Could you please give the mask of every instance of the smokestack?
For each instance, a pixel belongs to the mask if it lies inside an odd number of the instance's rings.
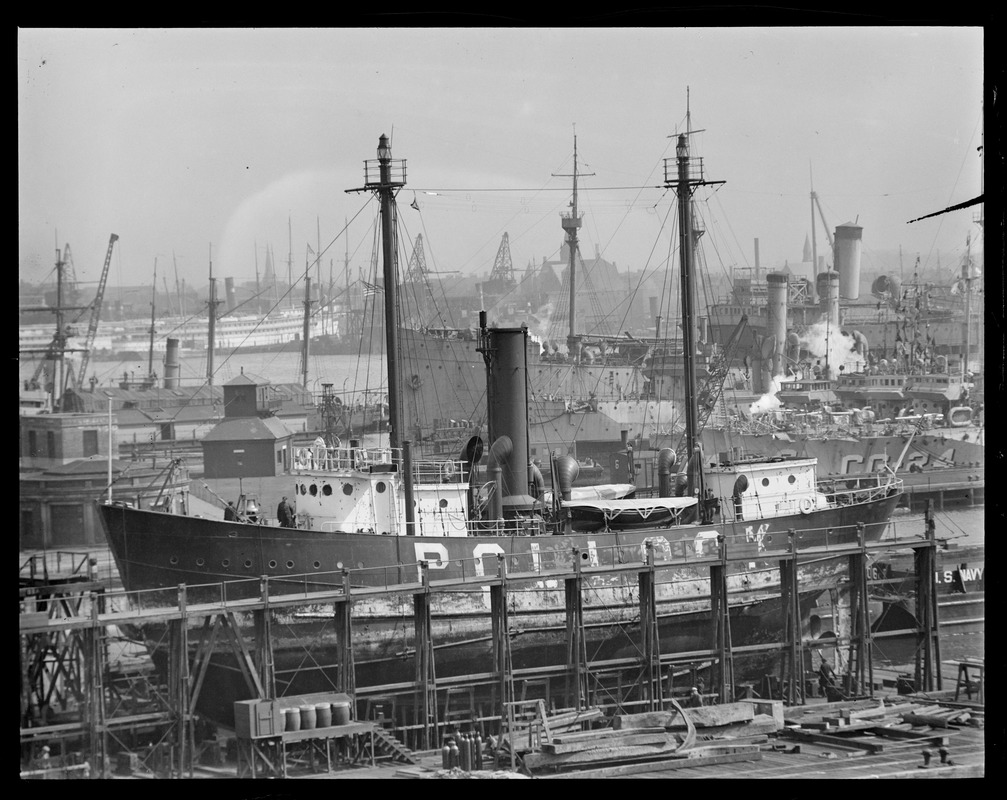
[[[859,298],[860,284],[860,268],[862,244],[862,227],[851,222],[837,227],[835,231],[835,267],[839,274],[840,286],[840,296],[844,299],[855,300]]]
[[[527,328],[489,328],[490,350],[494,355],[490,362],[488,380],[488,425],[491,442],[501,437],[509,437],[513,449],[501,465],[502,475],[503,515],[508,517],[531,508],[535,502],[529,494],[527,407],[528,403],[526,384],[527,363],[526,356]]]
[[[175,389],[179,388],[179,377],[180,373],[179,354],[179,339],[168,337],[166,344],[166,353],[164,365],[164,389]]]
[[[837,271],[828,271],[819,274],[817,278],[817,287],[821,312],[821,320],[828,320],[831,326],[838,329],[839,325],[839,311],[840,277]]]
[[[754,257],[755,275],[757,281],[759,277],[759,270],[760,266],[759,257],[759,239],[755,237],[754,242]]]
[[[784,371],[784,356],[786,345],[787,321],[787,309],[788,279],[786,275],[779,273],[768,273],[767,278],[767,296],[768,316],[767,333],[776,338],[772,356],[771,376],[776,377],[781,376]]]
[[[225,280],[225,294],[227,310],[232,312],[236,304],[236,299],[234,285],[234,279],[228,276]]]

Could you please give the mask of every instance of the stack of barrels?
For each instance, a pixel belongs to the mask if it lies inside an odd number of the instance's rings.
[[[284,709],[284,731],[288,732],[328,728],[334,726],[341,726],[350,724],[350,703],[345,702],[322,702],[311,704],[306,704],[299,707],[289,707]]]

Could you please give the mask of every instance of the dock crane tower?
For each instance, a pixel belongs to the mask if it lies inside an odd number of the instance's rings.
[[[82,387],[86,378],[86,373],[100,320],[103,299],[114,245],[118,238],[118,234],[112,233],[110,237],[102,271],[95,297],[91,305],[91,312],[79,370],[74,383],[76,387]],[[73,373],[71,369],[70,374],[71,380],[73,380]]]

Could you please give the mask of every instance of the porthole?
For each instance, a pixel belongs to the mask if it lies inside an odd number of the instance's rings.
[[[222,567],[227,568],[230,566],[230,560],[228,559],[224,559],[221,563]]]
[[[363,562],[357,562],[357,569],[363,569],[364,565]]]
[[[177,565],[179,560],[177,556],[171,556],[169,560],[170,564],[173,565]]]
[[[439,505],[442,510],[448,506],[448,502],[446,498],[441,498],[439,501]]]
[[[301,495],[305,495],[306,493],[306,486],[302,483],[299,488],[299,491]]]
[[[278,563],[274,560],[270,560],[268,563],[269,568],[271,569],[275,569]]]
[[[336,565],[336,568],[341,570],[343,568],[343,564],[340,560]]]
[[[310,493],[313,497],[317,496],[318,492],[318,488],[316,484],[312,484],[309,489]]]
[[[347,496],[352,495],[353,491],[352,485],[348,483],[344,483],[342,487],[343,494]]]
[[[317,560],[313,562],[313,568],[317,570],[318,569],[319,569],[321,565],[319,561],[317,561]]]
[[[244,567],[247,569],[252,567],[252,561],[246,559],[244,562]]]
[[[330,484],[325,484],[322,488],[322,494],[325,496],[330,496],[332,493],[332,488]]]
[[[294,566],[294,562],[291,560],[287,560],[286,565],[287,569],[292,569]]]
[[[793,484],[796,482],[796,477],[793,475],[789,475],[788,478],[788,483]]]
[[[385,483],[380,481],[375,485],[375,489],[377,493],[384,493],[387,487]]]
[[[205,564],[205,560],[201,557],[196,559],[196,565],[199,567],[203,567]]]
[[[765,477],[764,477],[761,482],[761,483],[764,487],[768,487],[770,483],[769,479]]]

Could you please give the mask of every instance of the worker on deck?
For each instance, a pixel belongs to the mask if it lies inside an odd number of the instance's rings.
[[[692,687],[687,702],[687,707],[697,708],[703,706],[703,698],[697,687]]]
[[[279,503],[277,510],[277,516],[280,527],[295,527],[295,523],[294,514],[286,496],[284,496]]]

